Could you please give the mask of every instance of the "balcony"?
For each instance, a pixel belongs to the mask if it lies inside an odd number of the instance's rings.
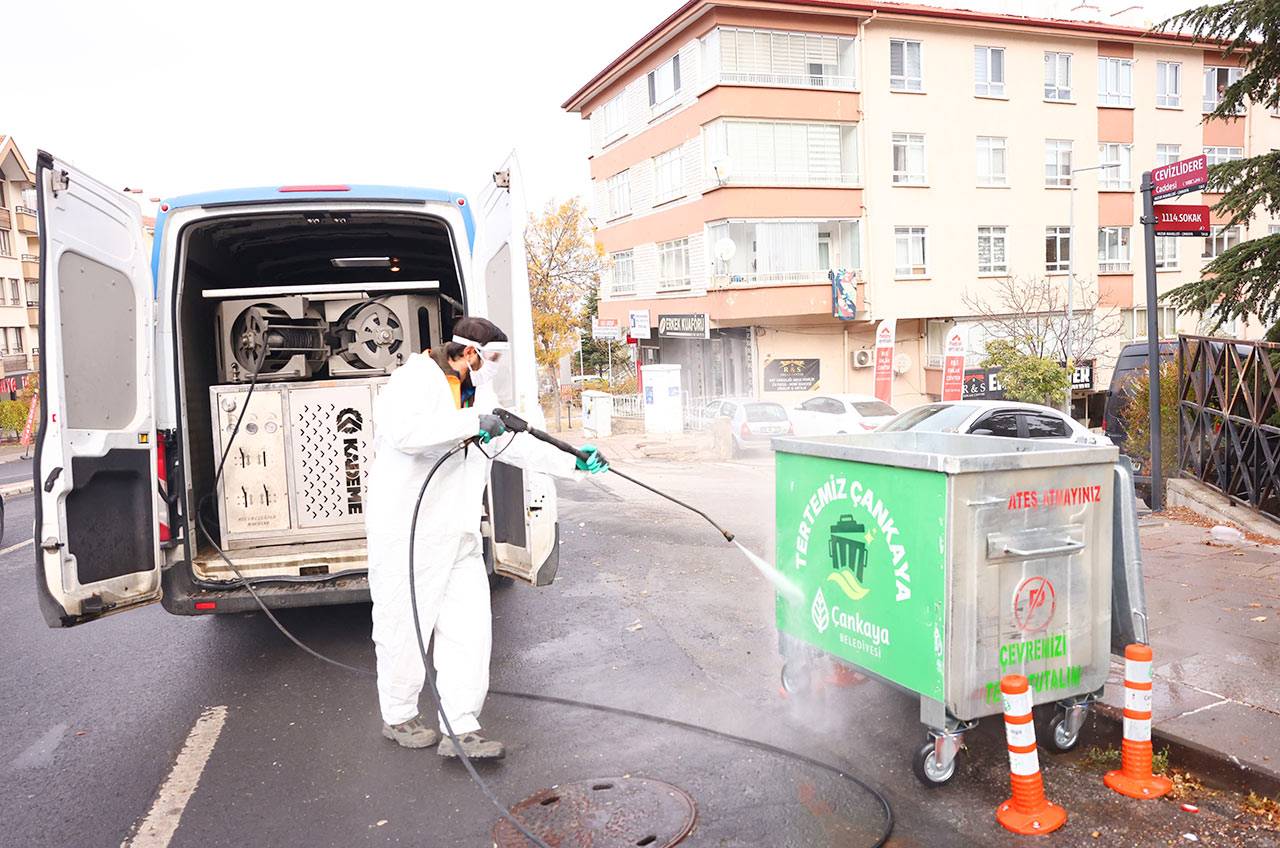
[[[34,305],[28,302],[27,313],[28,326],[35,327],[39,325],[40,311],[38,305]]]
[[[15,211],[16,213],[17,225],[20,232],[27,235],[38,235],[37,219],[37,215],[36,211],[24,206],[18,206]]]
[[[860,266],[860,229],[858,220],[769,220],[765,221],[726,221],[708,225],[707,244],[714,259],[709,282],[711,288],[739,288],[827,284],[831,270],[857,270]]]
[[[726,27],[718,27],[703,38],[706,81],[712,85],[719,83],[737,85],[829,89],[849,91],[856,90],[855,71],[855,40],[851,37],[826,34]]]
[[[0,354],[0,376],[9,376],[26,373],[29,371],[26,353]]]
[[[774,272],[730,274],[726,273],[713,274],[710,279],[708,288],[724,288],[760,286],[807,285],[824,284],[829,282],[828,269],[818,269],[806,271],[778,271]]]
[[[808,88],[856,91],[855,77],[851,76],[817,74],[735,71],[722,70],[712,79],[713,83],[766,87]]]
[[[31,254],[22,254],[21,259],[22,271],[24,279],[28,281],[35,281],[39,279],[40,272],[39,265],[39,256]]]
[[[9,209],[4,207],[0,207],[0,229],[8,230],[11,229],[12,224],[11,213]]]

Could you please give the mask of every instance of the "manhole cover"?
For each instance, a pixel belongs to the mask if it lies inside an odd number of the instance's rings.
[[[693,829],[696,813],[694,800],[681,789],[661,781],[639,778],[605,778],[565,784],[540,791],[515,805],[511,810],[524,826],[553,848],[668,848],[681,842]],[[496,848],[528,848],[529,842],[507,819],[501,819],[494,827],[492,833]]]

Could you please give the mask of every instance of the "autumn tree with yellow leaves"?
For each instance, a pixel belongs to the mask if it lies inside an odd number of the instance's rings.
[[[555,374],[557,365],[563,356],[571,351],[577,335],[579,314],[588,295],[598,287],[605,262],[604,248],[595,241],[593,229],[581,200],[575,197],[560,203],[550,202],[541,213],[532,215],[525,233],[525,240],[537,362]]]

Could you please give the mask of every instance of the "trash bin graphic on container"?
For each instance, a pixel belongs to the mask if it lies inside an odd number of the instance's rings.
[[[868,555],[866,541],[866,526],[854,520],[852,514],[844,514],[831,526],[828,548],[834,573],[828,577],[828,581],[836,583],[852,600],[859,600],[870,592],[863,584]]]

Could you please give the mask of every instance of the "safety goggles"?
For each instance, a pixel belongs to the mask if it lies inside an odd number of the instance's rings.
[[[496,341],[483,344],[455,334],[452,338],[453,343],[475,348],[482,358],[491,362],[498,362],[502,356],[510,350],[510,342]]]

